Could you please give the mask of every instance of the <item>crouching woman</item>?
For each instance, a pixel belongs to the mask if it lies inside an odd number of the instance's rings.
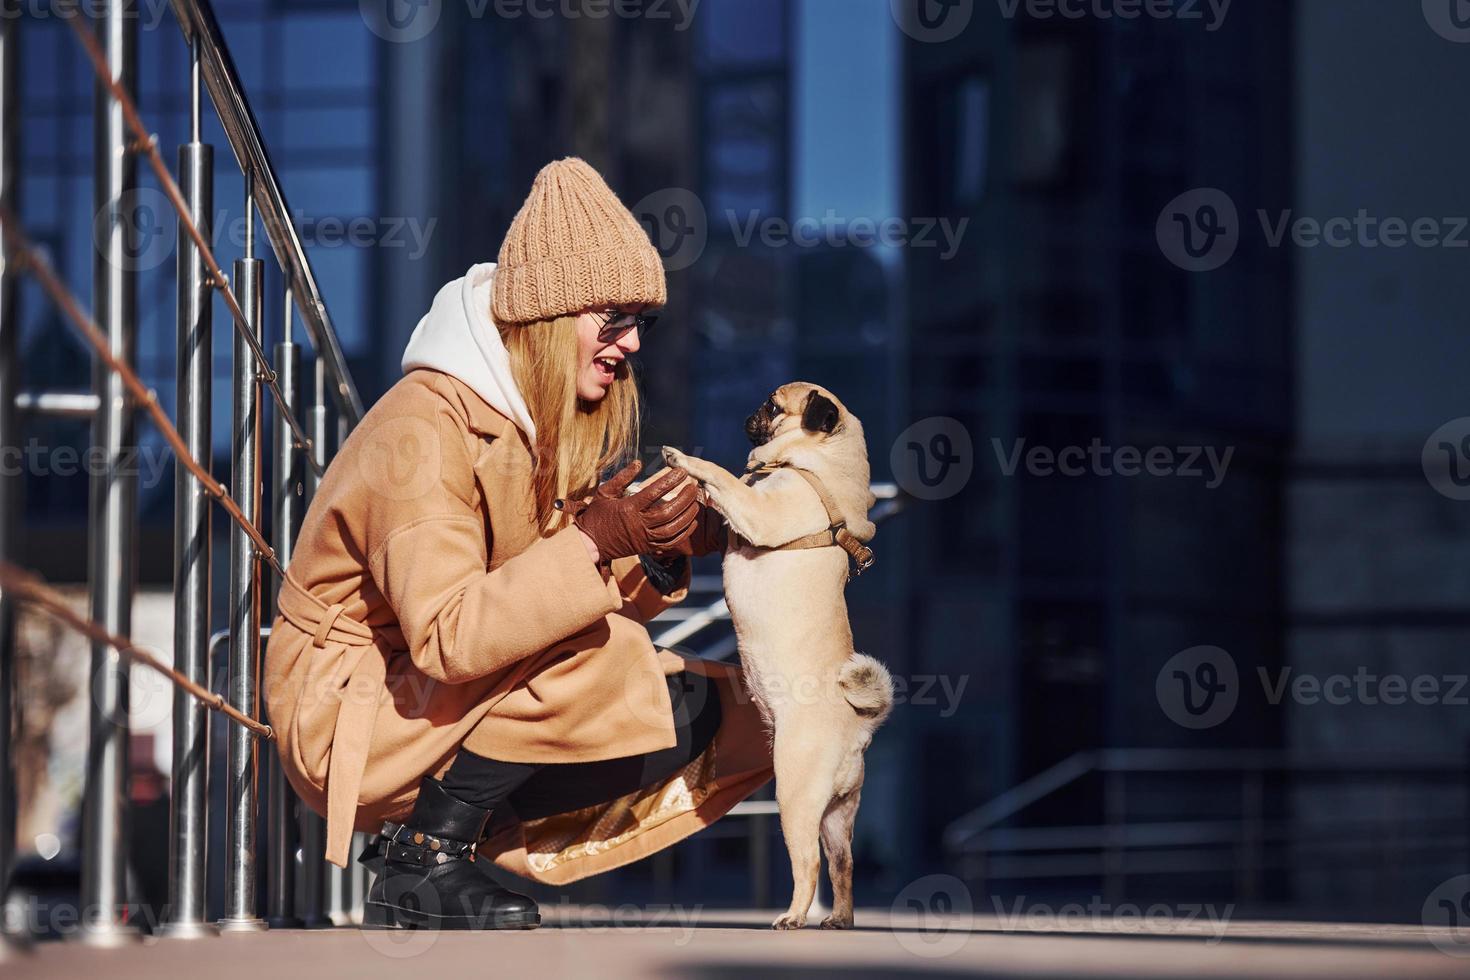
[[[689,559],[723,547],[725,528],[680,471],[668,472],[629,494],[637,463],[603,479],[636,445],[639,409],[627,359],[641,348],[666,294],[663,267],[647,236],[593,168],[567,159],[544,168],[509,232],[497,264],[481,264],[441,290],[406,348],[403,377],[367,414],[328,468],[303,523],[279,602],[265,661],[264,694],[287,778],[306,803],[327,818],[328,860],[345,866],[353,830],[378,831],[382,867],[366,903],[370,924],[439,928],[527,928],[541,921],[533,900],[498,886],[484,871],[485,861],[538,882],[562,884],[637,860],[710,824],[771,777],[771,760],[760,720],[733,669],[655,649],[644,623],[688,594]]]

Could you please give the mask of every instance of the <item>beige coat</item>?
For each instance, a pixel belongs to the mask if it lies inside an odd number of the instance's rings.
[[[460,747],[504,761],[554,763],[593,761],[664,749],[675,743],[665,674],[692,668],[716,677],[724,709],[722,728],[705,755],[665,783],[606,805],[513,825],[482,844],[480,852],[508,870],[551,883],[571,881],[634,861],[701,829],[770,779],[769,742],[736,670],[654,649],[644,623],[687,595],[687,579],[668,597],[653,589],[636,558],[617,560],[608,575],[593,565],[575,529],[539,537],[532,515],[531,453],[522,433],[459,380],[436,371],[414,370],[391,389],[355,429],[326,473],[303,523],[268,646],[262,690],[288,780],[309,806],[328,817],[328,860],[345,865],[352,830],[374,830],[411,809],[422,776],[442,774]]]

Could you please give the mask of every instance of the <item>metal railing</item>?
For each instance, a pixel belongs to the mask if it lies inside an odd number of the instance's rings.
[[[995,880],[1100,879],[1108,902],[1123,902],[1131,875],[1233,873],[1235,895],[1244,902],[1263,898],[1263,874],[1268,868],[1293,866],[1316,853],[1336,862],[1346,847],[1380,849],[1393,845],[1405,851],[1432,841],[1441,855],[1449,845],[1461,849],[1467,841],[1463,810],[1458,814],[1420,814],[1412,821],[1417,837],[1401,833],[1403,827],[1359,814],[1322,820],[1315,814],[1294,814],[1283,804],[1280,793],[1368,783],[1416,784],[1459,791],[1465,786],[1466,766],[1462,761],[1447,759],[1406,763],[1398,759],[1344,761],[1282,752],[1239,750],[1114,749],[1080,752],[1024,781],[950,824],[943,837],[944,848],[979,891]],[[1185,780],[1206,780],[1218,789],[1209,817],[1190,820],[1133,819],[1131,800],[1142,798],[1136,783],[1149,777],[1163,778],[1174,791]],[[1102,822],[1088,825],[1009,826],[1028,810],[1094,779],[1101,780]]]
[[[135,935],[126,918],[127,665],[138,661],[169,674],[175,685],[167,935],[185,937],[214,932],[206,917],[207,712],[212,708],[230,716],[227,768],[227,881],[222,929],[262,929],[256,894],[258,747],[272,732],[262,721],[258,687],[264,602],[261,563],[283,575],[303,503],[328,463],[329,408],[335,408],[339,439],[361,418],[363,407],[267,150],[208,0],[171,0],[190,58],[190,140],[178,149],[178,177],[169,171],[136,106],[137,19],[122,2],[108,2],[93,24],[75,16],[68,21],[97,75],[95,200],[99,229],[91,316],[26,237],[16,209],[19,114],[16,67],[23,25],[12,0],[0,0],[0,271],[0,444],[17,445],[21,413],[88,419],[106,460],[93,477],[89,525],[90,617],[80,617],[57,595],[13,565],[20,493],[17,475],[0,475],[0,850],[0,881],[6,880],[13,856],[15,791],[10,740],[14,687],[16,601],[34,602],[92,639],[91,700],[82,847],[84,934],[92,942],[115,942]],[[174,667],[162,663],[128,639],[136,567],[137,485],[122,460],[135,449],[138,411],[150,418],[176,456]],[[132,369],[136,337],[136,271],[127,256],[141,156],[178,215],[177,296],[177,426]],[[21,392],[18,387],[16,284],[21,275],[31,275],[96,351],[93,392]],[[227,279],[211,249],[214,148],[201,140],[202,95],[206,89],[245,182],[245,250]],[[234,326],[231,491],[211,476],[212,306],[218,293]],[[210,693],[210,500],[231,517],[227,696]],[[294,925],[292,799],[277,771],[271,777],[271,918]],[[352,872],[325,866],[318,816],[303,813],[308,909],[306,925],[325,921],[326,872],[340,876],[330,889],[335,901],[351,894]],[[256,214],[283,274],[284,320],[272,363],[264,348],[263,262],[254,254]],[[262,532],[262,389],[274,405],[270,539]],[[294,308],[316,351],[310,402],[302,404],[300,350],[291,337]]]

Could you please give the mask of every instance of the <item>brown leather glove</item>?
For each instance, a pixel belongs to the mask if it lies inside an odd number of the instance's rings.
[[[719,512],[709,505],[702,491],[697,505],[699,511],[692,534],[675,548],[675,553],[692,557],[701,557],[714,553],[722,553],[727,549],[729,529],[724,517]]]
[[[593,497],[573,514],[574,522],[596,545],[601,561],[642,554],[669,555],[693,534],[699,514],[697,489],[692,483],[669,501],[659,499],[688,477],[685,471],[675,468],[628,497],[622,495],[642,468],[642,462],[634,460],[598,488]]]

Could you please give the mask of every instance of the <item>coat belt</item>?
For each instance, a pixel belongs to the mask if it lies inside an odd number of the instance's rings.
[[[323,649],[329,644],[341,644],[347,649],[331,683],[317,690],[335,691],[340,703],[334,727],[325,790],[327,801],[327,859],[342,868],[347,866],[360,791],[378,710],[386,693],[387,655],[404,646],[402,634],[396,628],[375,630],[345,614],[342,604],[328,605],[297,582],[288,569],[278,597],[278,612],[311,639],[314,648]]]

